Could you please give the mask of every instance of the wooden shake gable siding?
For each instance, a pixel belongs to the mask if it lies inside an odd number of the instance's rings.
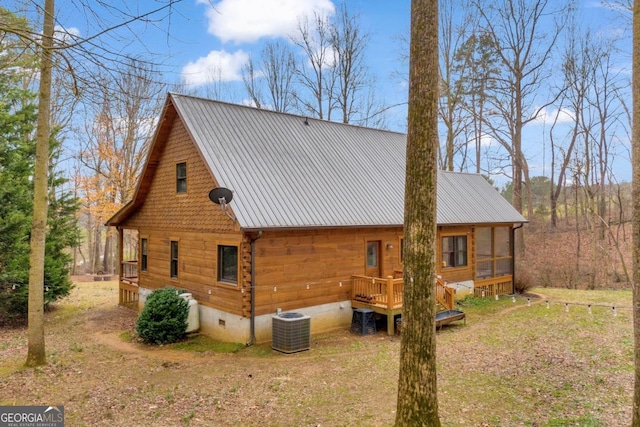
[[[160,228],[168,230],[183,230],[240,234],[239,226],[207,198],[209,191],[218,185],[215,178],[210,173],[180,118],[176,117],[166,140],[162,147],[157,147],[163,151],[146,193],[144,202],[127,220],[127,226],[142,228]],[[176,164],[185,162],[187,166],[187,190],[185,194],[176,193]]]
[[[155,147],[162,152],[155,167],[155,172],[146,192],[145,203],[127,219],[127,228],[137,229],[147,241],[147,271],[139,271],[138,287],[151,290],[168,286],[189,290],[201,304],[239,315],[247,315],[250,284],[242,280],[242,271],[250,271],[250,257],[240,256],[246,248],[238,224],[208,199],[208,192],[217,185],[179,117],[174,116],[165,141],[157,140],[163,147]],[[237,285],[218,282],[217,266],[218,258],[217,250],[219,245],[237,246],[239,257],[239,280]],[[185,162],[187,166],[187,191],[183,194],[176,192],[176,164]],[[171,241],[177,241],[179,250],[177,279],[170,277]]]

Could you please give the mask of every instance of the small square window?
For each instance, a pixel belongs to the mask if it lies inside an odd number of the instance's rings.
[[[187,167],[186,162],[176,164],[176,193],[187,193]]]
[[[237,284],[238,276],[238,246],[232,246],[218,245],[218,281]]]
[[[171,241],[170,243],[171,249],[170,272],[170,277],[173,278],[177,279],[178,277],[178,241]]]

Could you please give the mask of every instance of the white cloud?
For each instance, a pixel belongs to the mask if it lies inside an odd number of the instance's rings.
[[[484,148],[490,148],[497,145],[499,143],[492,136],[484,132],[480,137],[480,146]],[[476,140],[472,135],[466,142],[467,147],[470,149],[475,149]]]
[[[539,124],[552,125],[557,118],[557,124],[570,123],[574,121],[574,114],[572,111],[565,109],[559,109],[545,108],[544,110],[540,111],[534,122]]]
[[[78,28],[74,27],[70,27],[66,28],[61,26],[54,26],[54,37],[58,40],[66,44],[70,44],[80,37],[80,32]]]
[[[496,141],[493,137],[488,134],[485,133],[481,135],[480,140],[480,145],[483,147],[492,147]]]
[[[241,68],[249,60],[249,55],[241,50],[231,53],[230,52],[213,50],[205,57],[198,58],[195,62],[190,62],[183,68],[181,73],[183,81],[190,86],[200,86],[215,82],[228,82],[241,80]]]
[[[198,0],[198,3],[206,5],[206,15],[209,21],[208,32],[217,37],[223,42],[233,41],[238,43],[245,42],[254,42],[263,37],[287,37],[295,31],[300,16],[312,16],[316,13],[322,16],[327,16],[335,13],[335,5],[329,0],[221,0],[212,4],[211,0]]]

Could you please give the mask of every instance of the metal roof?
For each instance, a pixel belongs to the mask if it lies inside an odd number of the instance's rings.
[[[243,229],[293,227],[378,226],[403,224],[406,134],[319,120],[171,93],[170,99],[220,186],[227,187],[235,193],[230,207]],[[473,174],[442,172],[438,174],[437,224],[498,223],[527,222],[482,176]]]

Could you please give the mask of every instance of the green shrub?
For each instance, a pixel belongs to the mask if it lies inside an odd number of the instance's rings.
[[[147,297],[145,305],[137,320],[136,329],[137,334],[146,342],[150,344],[163,344],[175,342],[181,340],[186,334],[188,311],[188,302],[177,294],[177,290],[170,288],[165,288],[154,291]]]

